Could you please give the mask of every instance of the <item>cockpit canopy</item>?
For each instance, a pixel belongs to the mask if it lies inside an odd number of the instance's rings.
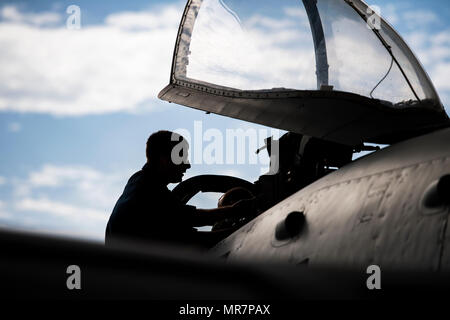
[[[159,94],[162,99],[207,111],[347,144],[355,144],[365,142],[391,143],[431,128],[448,124],[448,118],[430,79],[410,49],[392,27],[361,0],[274,0],[270,1],[202,0],[190,0],[187,5],[181,23],[175,49],[170,84]]]

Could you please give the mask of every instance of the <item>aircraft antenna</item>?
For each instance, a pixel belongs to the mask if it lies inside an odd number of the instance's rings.
[[[387,77],[391,70],[393,65],[394,59],[392,55],[391,57],[391,61],[390,66],[387,72],[382,78],[374,87],[371,91],[370,93],[370,97],[373,98],[372,94],[376,88],[380,85],[382,81],[384,81],[386,77]]]
[[[376,28],[371,28],[371,29],[391,56],[392,57],[403,76],[409,86],[417,101],[421,101],[413,87],[409,79],[405,73],[402,67],[398,61],[395,57],[390,45],[387,43],[380,33]],[[355,11],[363,20],[367,22],[368,19],[366,15],[359,10],[351,0],[344,0],[347,4],[355,10]]]

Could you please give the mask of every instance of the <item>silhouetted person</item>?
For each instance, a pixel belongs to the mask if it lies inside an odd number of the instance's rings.
[[[120,240],[161,241],[200,247],[210,247],[220,239],[220,234],[196,231],[195,226],[213,225],[216,221],[241,215],[247,210],[251,210],[252,205],[251,201],[240,201],[231,206],[225,206],[215,209],[198,209],[193,206],[183,204],[166,186],[170,183],[176,183],[182,180],[183,174],[191,167],[187,159],[188,144],[182,136],[168,131],[158,131],[150,136],[147,141],[146,150],[147,162],[140,171],[136,172],[129,180],[115,206],[106,227],[105,244],[110,245]]]

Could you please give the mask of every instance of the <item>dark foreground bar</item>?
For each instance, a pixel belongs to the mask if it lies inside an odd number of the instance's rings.
[[[236,311],[236,305],[248,305],[237,309],[248,313],[250,303],[254,312],[259,305],[262,311],[265,305],[278,302],[297,300],[334,299],[445,299],[450,288],[449,274],[414,272],[388,272],[383,270],[381,276],[381,289],[369,290],[366,283],[369,276],[365,270],[344,270],[336,268],[317,268],[260,262],[248,263],[233,263],[184,248],[159,245],[153,247],[132,245],[111,249],[99,244],[6,231],[0,231],[0,276],[2,297],[12,299],[143,299],[172,301],[170,305],[174,312],[182,312],[181,307],[186,307],[186,301],[193,307],[208,307],[195,301],[206,301],[224,311],[224,304]]]

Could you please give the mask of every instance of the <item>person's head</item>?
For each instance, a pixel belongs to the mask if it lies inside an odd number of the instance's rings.
[[[147,141],[146,148],[146,152],[147,162],[153,169],[158,171],[158,174],[166,179],[168,183],[172,183],[181,182],[183,175],[190,166],[188,159],[188,150],[189,146],[186,140],[180,135],[176,133],[163,130],[165,131],[159,131],[151,134]]]

